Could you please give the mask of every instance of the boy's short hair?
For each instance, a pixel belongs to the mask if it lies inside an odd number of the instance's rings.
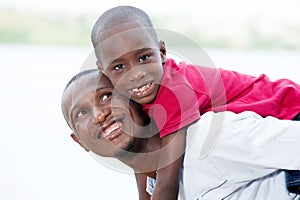
[[[123,23],[127,23],[132,21],[137,20],[142,23],[143,26],[147,28],[153,28],[153,34],[154,39],[158,40],[157,36],[150,18],[144,11],[138,8],[130,6],[118,6],[108,10],[101,15],[95,23],[92,29],[91,34],[91,38],[93,46],[96,51],[97,44],[98,46],[100,42],[98,41],[100,33],[112,27]]]

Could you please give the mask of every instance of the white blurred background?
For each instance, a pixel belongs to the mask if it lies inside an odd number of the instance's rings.
[[[69,135],[71,132],[64,121],[60,108],[60,100],[63,89],[70,78],[78,72],[85,61],[92,51],[89,32],[96,18],[104,11],[114,6],[127,4],[139,7],[146,11],[152,18],[155,26],[181,33],[192,39],[205,50],[216,66],[254,75],[265,73],[272,79],[283,78],[289,78],[300,84],[300,23],[299,0],[260,0],[196,1],[189,0],[181,1],[125,1],[83,0],[76,1],[64,0],[46,0],[42,1],[34,0],[0,0],[0,74],[1,108],[0,125],[1,129],[0,150],[0,199],[7,200],[15,200],[24,199],[28,200],[67,199],[78,200],[87,199],[91,200],[116,199],[138,199],[133,175],[117,172],[99,163],[72,141]]]

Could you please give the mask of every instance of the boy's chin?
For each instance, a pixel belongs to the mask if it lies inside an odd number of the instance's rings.
[[[156,98],[152,95],[148,95],[150,96],[142,97],[137,99],[133,99],[132,97],[132,101],[133,100],[136,102],[140,104],[148,104],[152,103],[155,99]]]

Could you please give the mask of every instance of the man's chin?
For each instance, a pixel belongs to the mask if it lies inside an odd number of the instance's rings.
[[[131,151],[134,147],[134,142],[131,142],[131,144],[130,142],[124,150],[120,150],[116,153],[116,157],[125,157],[127,153],[131,152]]]
[[[133,149],[134,145],[133,141],[132,143],[131,143],[127,146],[126,151],[131,151]]]

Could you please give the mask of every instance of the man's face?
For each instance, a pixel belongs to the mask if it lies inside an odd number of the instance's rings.
[[[97,48],[97,52],[100,58],[99,62],[104,72],[110,79],[117,90],[122,94],[141,104],[146,103],[151,103],[155,98],[162,78],[163,72],[162,64],[159,46],[152,33],[153,29],[143,27],[139,22],[135,21],[114,27],[100,34],[99,39],[100,43]]]
[[[143,122],[136,107],[126,98],[117,95],[113,97],[113,87],[109,80],[105,77],[100,75],[99,72],[95,72],[82,76],[70,85],[65,92],[63,98],[63,111],[69,124],[76,135],[86,148],[91,150],[101,156],[114,157],[118,157],[131,150],[134,146],[135,142],[135,138],[132,133],[140,134]]]

